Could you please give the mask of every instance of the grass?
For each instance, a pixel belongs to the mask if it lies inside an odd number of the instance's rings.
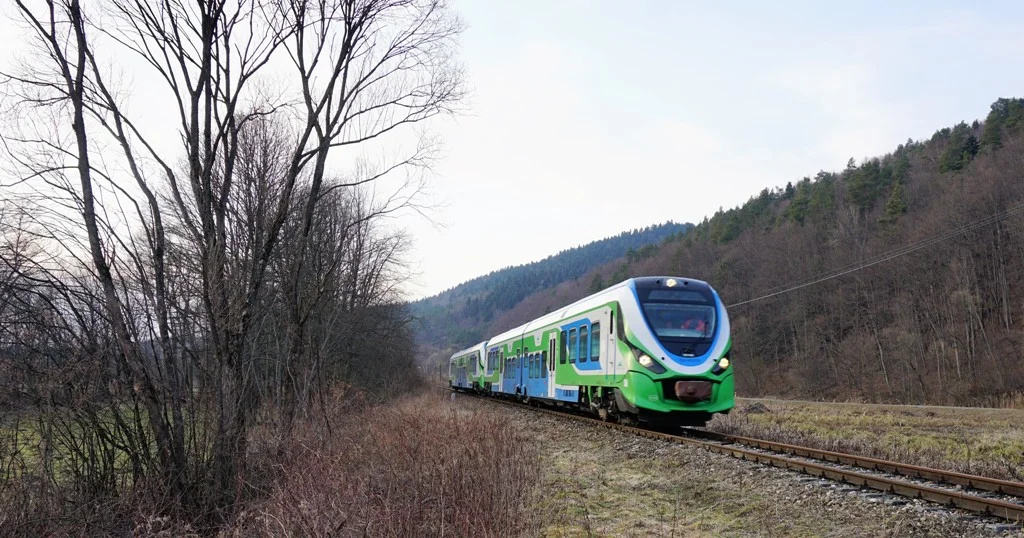
[[[1005,479],[1024,481],[1024,410],[1006,409],[925,407],[866,404],[840,404],[770,400],[742,399],[732,414],[716,416],[710,427],[716,431],[767,439],[951,470]],[[758,412],[762,405],[766,412]]]
[[[83,468],[101,459],[118,481],[131,480],[131,459],[124,443],[126,439],[115,423],[115,412],[126,423],[147,420],[145,412],[126,405],[118,405],[114,408],[86,409],[75,407],[51,407],[42,412],[13,414],[0,421],[0,484],[23,479],[43,476],[59,485],[78,479],[88,472]],[[155,443],[148,436],[141,440],[135,435],[133,441],[146,443],[147,450],[155,452]]]
[[[536,521],[530,509],[539,472],[536,444],[493,410],[472,402],[449,403],[447,396],[423,395],[386,407],[379,407],[339,417],[334,429],[340,433],[326,440],[311,428],[298,433],[268,497],[252,506],[229,533],[236,536],[480,536],[510,536],[535,534]]]
[[[521,419],[537,431],[543,471],[541,483],[542,499],[539,508],[543,522],[539,535],[548,537],[715,536],[897,536],[911,534],[909,519],[891,512],[885,518],[865,511],[864,506],[819,494],[807,494],[804,487],[816,492],[817,486],[802,486],[792,478],[779,478],[779,471],[737,461],[700,450],[640,438],[627,434],[585,426],[566,426],[563,420],[526,416]]]
[[[148,497],[145,483],[83,505],[67,505],[78,484],[66,484],[37,472],[31,436],[9,446],[19,446],[26,473],[0,484],[0,535],[92,535],[189,536],[214,533],[224,536],[498,536],[537,535],[537,521],[531,508],[539,475],[536,443],[494,409],[463,402],[453,405],[447,397],[423,393],[378,406],[354,398],[330,403],[326,416],[298,424],[291,439],[281,440],[272,424],[252,427],[249,444],[250,454],[245,475],[247,493],[235,518],[224,527],[210,528],[193,513],[169,513]],[[13,426],[0,434],[14,434]]]

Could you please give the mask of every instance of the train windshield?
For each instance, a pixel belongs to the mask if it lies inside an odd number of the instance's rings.
[[[716,310],[712,299],[709,294],[688,290],[674,290],[652,289],[641,298],[645,316],[650,326],[660,340],[683,341],[707,341],[713,337],[716,323]]]

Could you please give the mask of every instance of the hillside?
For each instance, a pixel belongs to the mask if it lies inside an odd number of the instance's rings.
[[[730,308],[740,394],[919,403],[998,405],[1024,392],[1024,167],[1024,99],[998,99],[985,120],[939,129],[930,139],[900,144],[892,153],[858,162],[852,158],[844,170],[818,173],[777,189],[765,189],[741,206],[717,213],[684,235],[639,255],[605,264],[576,279],[533,294],[495,318],[492,330],[506,329],[587,294],[592,283],[612,283],[626,277],[673,273],[707,280],[717,288]]]
[[[417,341],[421,349],[420,357],[438,349],[444,350],[462,348],[480,341],[490,333],[494,319],[499,315],[513,308],[536,291],[547,289],[577,278],[597,267],[616,259],[637,259],[654,253],[657,243],[678,240],[694,225],[668,222],[662,224],[625,232],[615,236],[565,250],[536,262],[502,269],[460,284],[437,295],[411,303],[412,313],[418,318]],[[596,289],[603,287],[603,283],[596,282]]]

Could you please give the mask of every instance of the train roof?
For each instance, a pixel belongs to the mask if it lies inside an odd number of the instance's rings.
[[[710,287],[706,282],[699,280],[679,277],[661,276],[651,276],[628,279],[594,294],[590,295],[536,319],[504,332],[489,339],[485,344],[500,342],[519,337],[530,330],[549,325],[575,313],[581,310],[590,308],[621,298],[626,291],[632,292],[636,284],[645,286],[657,283],[664,279],[671,278],[678,280]]]
[[[454,359],[455,357],[467,354],[476,351],[482,351],[486,349],[487,340],[481,342],[469,347],[462,350],[456,352],[451,355],[450,359]]]

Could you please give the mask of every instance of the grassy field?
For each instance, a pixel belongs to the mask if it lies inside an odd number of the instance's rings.
[[[202,513],[173,513],[154,501],[144,483],[133,489],[126,486],[94,502],[82,502],[75,495],[80,485],[67,469],[75,461],[64,446],[53,446],[48,459],[39,457],[42,448],[36,422],[0,427],[0,465],[14,468],[0,479],[0,536],[70,536],[125,535],[148,537],[216,535],[228,537],[275,536],[535,536],[539,525],[532,508],[539,480],[537,446],[529,435],[508,421],[502,410],[469,398],[451,399],[432,390],[377,406],[360,399],[329,402],[330,430],[321,421],[298,422],[289,439],[281,439],[274,423],[260,424],[251,428],[246,476],[250,491],[236,517],[225,526],[213,528]],[[107,454],[108,465],[120,465],[119,454]]]
[[[677,445],[514,409],[510,414],[517,423],[531,431],[539,448],[542,473],[539,506],[541,521],[540,536],[556,538],[585,536],[589,537],[848,536],[876,537],[881,536],[988,536],[983,527],[950,513],[929,510],[920,502],[887,503],[880,495],[867,495],[855,488],[829,483],[822,485],[815,479],[681,445]]]
[[[1024,410],[1004,409],[809,402],[762,399],[739,399],[733,412],[727,416],[717,416],[709,426],[716,431],[806,445],[1005,479],[1024,481]]]

